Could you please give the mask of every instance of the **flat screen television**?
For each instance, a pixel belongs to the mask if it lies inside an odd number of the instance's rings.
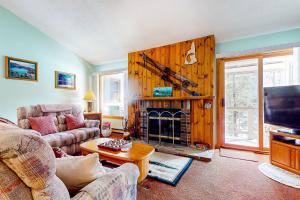
[[[276,125],[285,127],[290,128],[294,131],[291,132],[300,133],[300,85],[293,85],[291,86],[269,87],[264,88],[264,122],[268,124]]]

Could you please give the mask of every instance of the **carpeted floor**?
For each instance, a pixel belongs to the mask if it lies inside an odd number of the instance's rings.
[[[181,179],[177,186],[173,187],[155,180],[147,179],[138,185],[138,200],[221,200],[293,200],[300,199],[300,190],[283,185],[272,180],[262,174],[258,169],[259,163],[268,159],[268,156],[262,155],[258,155],[258,160],[261,162],[254,162],[228,158],[220,157],[217,151],[212,161],[208,163],[198,161],[194,161],[189,169]]]

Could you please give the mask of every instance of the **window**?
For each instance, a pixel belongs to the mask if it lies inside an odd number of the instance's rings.
[[[298,82],[297,78],[293,75],[298,73],[297,72],[299,67],[294,62],[295,57],[292,53],[291,55],[279,56],[270,57],[266,58],[263,59],[263,87],[285,86],[288,85],[296,85]],[[269,131],[274,130],[282,128],[283,127],[276,126],[274,125],[264,124],[263,143],[263,147],[268,148],[269,148]]]
[[[124,94],[125,88],[125,72],[119,72],[121,73],[117,73],[105,75],[101,75],[101,79],[100,86],[101,86],[100,99],[101,110],[103,114],[103,115],[116,116],[124,116],[125,114],[125,98]]]

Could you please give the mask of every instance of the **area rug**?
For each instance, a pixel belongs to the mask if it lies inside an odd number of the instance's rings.
[[[149,177],[150,177],[170,185],[175,186],[176,186],[179,181],[184,174],[190,166],[193,160],[193,159],[190,158],[173,155],[159,152],[154,152],[150,157],[148,178]]]
[[[286,185],[292,187],[300,189],[300,176],[285,170],[273,165],[269,163],[263,163],[258,166],[258,167],[261,172],[266,176],[276,181]]]
[[[258,162],[258,158],[255,154],[255,153],[247,151],[243,151],[237,150],[228,149],[220,148],[219,153],[220,156],[223,157],[235,159],[250,161],[254,162]]]

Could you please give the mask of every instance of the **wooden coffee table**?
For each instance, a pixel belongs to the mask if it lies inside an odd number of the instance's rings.
[[[81,144],[80,147],[82,154],[85,155],[92,153],[98,153],[101,160],[105,160],[116,164],[121,165],[128,162],[136,164],[138,166],[140,173],[138,180],[139,183],[145,179],[148,173],[149,169],[149,156],[154,152],[154,148],[151,146],[146,144],[142,144],[137,142],[133,142],[131,148],[126,152],[121,152],[117,151],[117,152],[112,151],[103,149],[99,149],[97,145],[112,139],[108,138],[99,138],[97,139],[91,140]]]

